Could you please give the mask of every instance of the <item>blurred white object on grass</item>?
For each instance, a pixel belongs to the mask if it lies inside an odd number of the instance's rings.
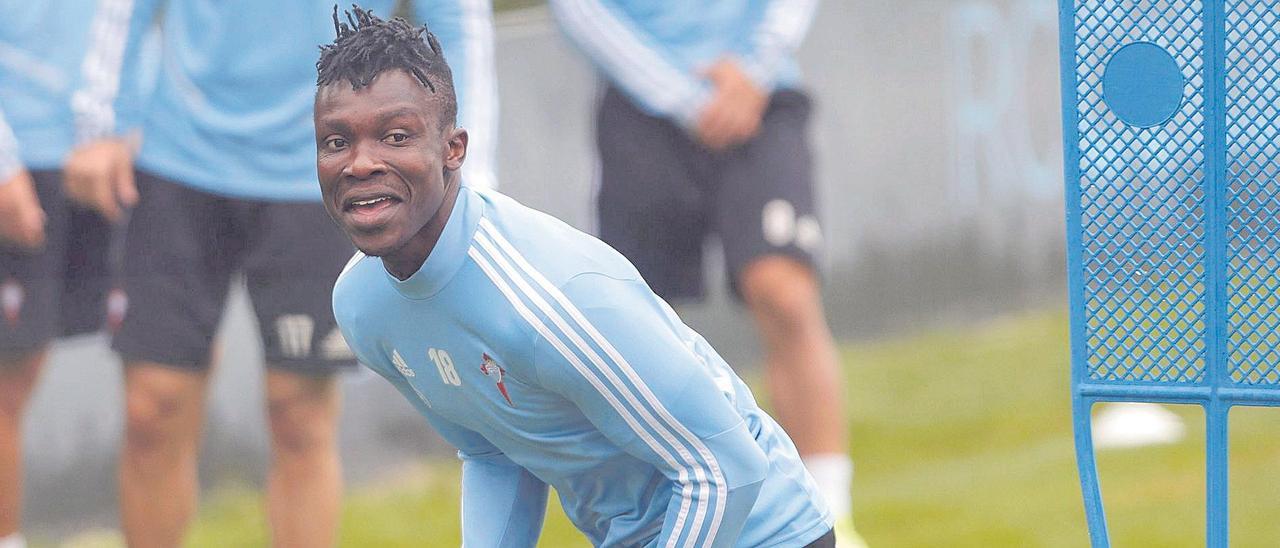
[[[1093,442],[1096,449],[1125,448],[1174,443],[1185,437],[1185,427],[1181,418],[1161,405],[1148,403],[1126,403],[1107,403],[1094,415],[1092,432]]]

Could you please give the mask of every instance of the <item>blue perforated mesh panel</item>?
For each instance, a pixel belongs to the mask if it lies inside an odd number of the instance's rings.
[[[1234,405],[1280,406],[1280,0],[1062,0],[1062,65],[1067,168],[1069,279],[1072,314],[1073,411],[1077,456],[1092,546],[1103,548],[1109,544],[1091,437],[1091,408],[1097,401],[1144,401],[1198,403],[1205,408],[1206,546],[1224,548],[1229,545],[1228,411]]]
[[[1201,1],[1082,1],[1075,11],[1081,227],[1081,264],[1083,268],[1087,377],[1094,381],[1195,383],[1205,375],[1206,285],[1203,264],[1205,257],[1205,99]],[[1105,104],[1101,83],[1108,57],[1121,47],[1134,42],[1151,42],[1166,49],[1175,58],[1186,80],[1185,100],[1170,121],[1149,129],[1124,124]]]
[[[1225,5],[1227,202],[1228,214],[1228,370],[1232,381],[1243,384],[1280,387],[1280,258],[1280,120],[1280,5],[1275,0],[1227,1]]]

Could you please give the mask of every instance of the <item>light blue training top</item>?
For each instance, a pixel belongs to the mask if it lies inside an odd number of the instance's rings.
[[[6,182],[19,168],[46,170],[60,168],[67,154],[75,143],[71,96],[81,82],[81,70],[97,0],[0,0],[0,14],[5,15],[0,28],[0,183]],[[138,105],[117,103],[115,108],[125,120],[135,118]],[[131,89],[126,99],[137,100],[144,95],[142,89]],[[141,78],[131,74],[127,85],[141,85]],[[130,69],[136,69],[146,64],[133,64]]]
[[[94,34],[91,59],[85,63],[85,81],[75,100],[79,137],[82,141],[121,131],[111,106],[115,92],[110,82],[122,65],[119,50],[136,39],[140,27],[126,22],[151,20],[163,5],[161,63],[156,89],[141,123],[144,140],[137,162],[141,168],[206,192],[246,199],[285,201],[319,201],[312,114],[319,46],[334,41],[333,0],[101,0],[96,24],[113,31]],[[459,106],[459,124],[473,130],[464,178],[471,185],[492,186],[491,136],[495,135],[496,85],[493,73],[491,8],[488,0],[417,0],[413,2],[415,19],[426,23],[439,40],[452,70]],[[396,0],[366,0],[361,5],[384,19],[390,16]]]
[[[711,347],[652,292],[626,258],[598,240],[500,194],[463,187],[437,245],[419,271],[403,282],[389,275],[380,260],[357,253],[338,280],[333,297],[338,325],[360,361],[393,383],[443,437],[458,448],[463,464],[463,541],[468,546],[534,546],[542,526],[548,486],[554,487],[570,520],[597,546],[804,546],[832,528],[831,518],[789,437],[756,403],[747,387]]]
[[[672,119],[685,127],[694,127],[697,115],[712,97],[712,88],[699,72],[721,57],[732,56],[740,62],[749,76],[765,90],[798,86],[800,73],[793,57],[809,28],[819,0],[746,0],[674,1],[635,0],[549,0],[554,14],[566,35],[581,48],[603,74],[649,114]]]

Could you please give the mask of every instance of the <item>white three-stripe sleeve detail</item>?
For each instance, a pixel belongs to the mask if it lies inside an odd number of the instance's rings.
[[[566,335],[578,350],[584,354],[605,376],[613,387],[636,409],[649,427],[655,431],[669,444],[676,449],[680,457],[693,472],[704,497],[710,494],[710,486],[704,469],[691,453],[686,445],[682,445],[675,437],[669,428],[664,427],[637,398],[633,390],[628,389],[625,384],[594,350],[567,323],[542,296],[538,294],[508,261],[497,251],[484,234],[483,228],[475,237],[476,242],[513,281],[516,285],[538,309],[542,311],[562,333]],[[702,498],[694,515],[692,530],[698,531],[707,510],[707,502]],[[647,401],[656,409],[662,405],[651,394]],[[673,543],[678,535],[673,534],[670,540]],[[635,384],[642,384],[638,379],[634,379]],[[697,537],[694,533],[689,539]]]
[[[647,430],[641,425],[630,408],[624,405],[594,372],[540,319],[530,310],[498,272],[496,268],[478,248],[474,246],[467,253],[471,257],[522,317],[603,397],[634,433],[672,469],[677,471],[682,500],[678,516],[668,544],[675,542],[682,532],[694,490],[689,475],[690,466],[684,466]],[[625,389],[618,387],[623,396],[633,397]],[[631,399],[629,403],[644,412],[635,400]],[[673,440],[668,440],[673,447],[680,448]],[[610,371],[604,370],[606,376],[610,375]],[[611,380],[617,383],[615,375]]]
[[[81,66],[84,85],[73,94],[72,105],[76,120],[77,142],[86,142],[112,134],[115,130],[116,118],[114,103],[119,90],[121,69],[129,31],[129,24],[133,11],[133,0],[99,0],[91,28],[87,51]]]
[[[763,18],[753,35],[753,39],[757,48],[765,48],[790,52],[799,47],[810,27],[820,0],[772,0],[767,8]]]
[[[598,65],[610,78],[648,110],[674,118],[687,126],[692,126],[699,111],[711,95],[700,79],[671,64],[655,48],[655,42],[613,13],[598,0],[551,0],[550,5],[565,31]]]
[[[723,502],[727,494],[727,484],[715,456],[699,438],[673,417],[641,379],[627,360],[582,314],[572,303],[516,250],[487,219],[480,219],[480,232],[490,235],[521,269],[547,293],[552,296],[573,319],[596,343],[638,388],[646,399],[652,402],[657,412],[684,440],[690,444],[707,463],[717,490],[717,501]],[[704,542],[711,546],[723,515],[723,504],[718,504],[712,518],[709,538]]]
[[[752,35],[753,56],[746,61],[746,71],[759,83],[771,88],[781,63],[799,47],[810,27],[817,10],[819,0],[772,0],[767,7],[763,17]]]
[[[630,364],[616,349],[580,312],[559,289],[555,287],[522,256],[485,218],[480,223],[480,234],[490,237],[520,269],[558,303],[574,321],[605,353],[639,391],[641,395],[655,410],[668,428],[676,432],[688,446],[692,446],[706,464],[716,491],[716,505],[713,512],[706,544],[713,544],[715,533],[719,527],[724,508],[723,503],[727,495],[727,483],[714,455],[701,440],[673,416],[643,381]],[[579,347],[602,368],[609,371],[598,354],[583,342]],[[561,328],[576,337],[576,333],[570,328]],[[701,516],[695,516],[695,522],[701,524]],[[694,542],[697,535],[692,535],[689,541]],[[548,307],[548,314],[554,311]]]
[[[469,186],[483,188],[496,188],[496,161],[497,125],[499,105],[494,55],[494,32],[490,0],[462,0],[462,30],[465,53],[465,69],[464,96],[460,98],[463,125],[469,130],[468,158],[463,168],[464,178]]]

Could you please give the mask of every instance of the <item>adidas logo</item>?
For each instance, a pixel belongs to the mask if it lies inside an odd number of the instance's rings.
[[[407,364],[403,358],[398,352],[397,350],[393,350],[392,357],[392,362],[395,367],[404,377],[411,378],[416,376],[416,373]]]

